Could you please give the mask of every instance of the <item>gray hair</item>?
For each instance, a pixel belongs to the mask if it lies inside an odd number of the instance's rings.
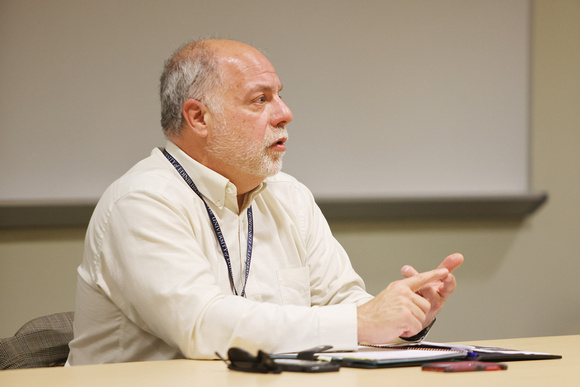
[[[169,138],[180,135],[184,122],[182,107],[186,100],[195,99],[205,104],[210,111],[219,114],[221,110],[221,105],[216,98],[221,87],[223,78],[217,57],[206,40],[200,40],[183,45],[165,62],[164,69],[160,79],[161,125],[165,136]]]

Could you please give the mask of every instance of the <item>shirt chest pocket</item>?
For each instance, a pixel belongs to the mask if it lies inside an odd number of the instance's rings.
[[[308,267],[300,267],[296,268],[282,269],[277,270],[277,276],[280,289],[281,300],[284,305],[288,305],[311,306],[310,297],[310,276]]]

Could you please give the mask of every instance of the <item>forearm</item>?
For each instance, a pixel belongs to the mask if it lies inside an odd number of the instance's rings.
[[[214,358],[216,349],[224,354],[230,346],[238,346],[250,351],[262,350],[274,353],[296,351],[320,345],[331,345],[338,350],[355,350],[358,344],[357,337],[356,308],[354,304],[337,305],[321,307],[311,307],[254,302],[234,296],[228,296],[209,306],[196,327],[190,346],[185,355],[192,358]]]

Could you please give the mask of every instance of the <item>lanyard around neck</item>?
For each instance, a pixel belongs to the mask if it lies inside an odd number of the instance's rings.
[[[231,262],[227,246],[219,225],[217,219],[193,181],[178,161],[174,159],[172,155],[164,149],[163,153],[181,176],[191,188],[199,197],[203,201],[214,230],[215,234],[220,246],[228,268],[229,279],[235,295],[238,295],[234,282]],[[246,260],[245,278],[242,291],[239,295],[243,298],[245,295],[245,290],[249,274],[252,253],[253,237],[253,220],[252,209],[250,205],[247,211],[248,225],[248,236]]]

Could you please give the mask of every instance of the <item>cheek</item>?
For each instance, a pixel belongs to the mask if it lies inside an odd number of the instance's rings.
[[[267,126],[267,121],[263,120],[255,119],[251,119],[246,118],[242,122],[241,126],[245,132],[246,136],[256,141],[260,141],[267,137],[269,133],[268,124]]]
[[[228,114],[226,121],[228,129],[237,131],[239,135],[256,142],[262,142],[268,135],[270,130],[269,121],[265,114],[253,114],[235,113],[233,114]]]

